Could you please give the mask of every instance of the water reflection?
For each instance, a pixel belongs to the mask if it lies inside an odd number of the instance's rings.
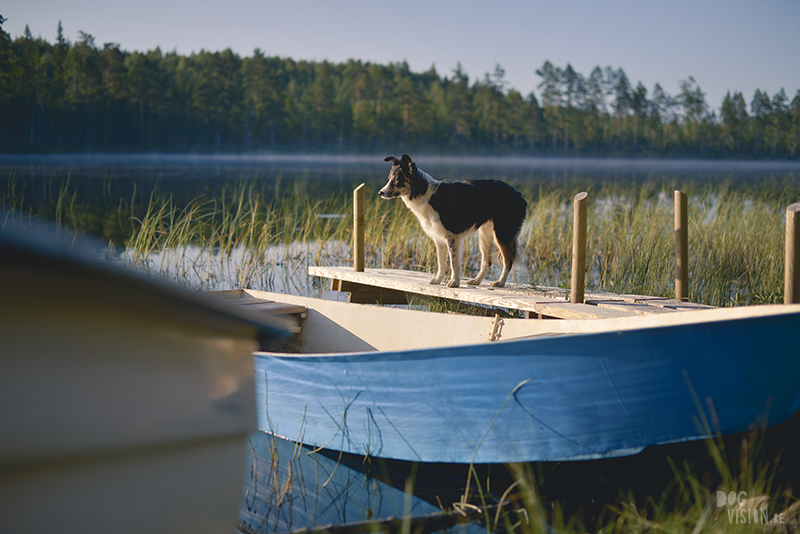
[[[437,481],[425,481],[413,477],[415,484],[411,495],[402,489],[411,475],[390,468],[385,465],[351,457],[344,459],[327,452],[314,452],[309,448],[264,432],[254,432],[248,436],[245,480],[238,524],[239,530],[246,533],[271,532],[285,532],[331,525],[338,527],[372,521],[385,521],[391,518],[414,517],[417,523],[427,518],[442,526],[455,521],[451,518],[442,517],[441,509],[432,502],[447,502],[454,496],[448,492],[447,483],[454,492],[458,481],[448,481],[446,473],[439,475]],[[461,525],[459,531],[477,531],[478,525]]]

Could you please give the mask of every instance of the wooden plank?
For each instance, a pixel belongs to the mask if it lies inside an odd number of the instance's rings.
[[[429,285],[429,273],[391,269],[368,269],[364,272],[355,272],[350,267],[323,267],[315,266],[308,269],[310,275],[332,279],[332,286],[342,291],[376,293],[386,291],[417,294],[459,301],[474,304],[522,311],[529,317],[552,317],[565,319],[626,317],[640,315],[707,309],[712,307],[663,297],[595,292],[586,293],[587,304],[565,307],[560,305],[568,303],[564,289],[508,283],[505,288],[495,288],[488,285],[474,286],[463,285],[457,288],[450,288],[445,285]],[[350,302],[378,303],[376,295],[366,294]]]
[[[357,284],[377,287],[459,300],[459,296],[463,295],[468,299],[479,293],[485,293],[489,299],[499,299],[521,297],[546,301],[561,301],[565,300],[563,296],[564,290],[555,288],[546,288],[546,291],[539,291],[528,286],[510,284],[505,288],[495,288],[485,284],[478,286],[469,286],[464,284],[457,288],[448,288],[445,284],[433,285],[427,284],[431,274],[421,272],[387,269],[368,269],[364,272],[353,272],[349,267],[325,267],[313,266],[308,269],[310,275],[340,280],[344,282],[352,282]],[[550,290],[556,290],[560,295],[549,295]]]
[[[591,304],[603,308],[619,310],[633,312],[631,313],[642,315],[666,313],[672,313],[672,310],[662,307],[648,305],[643,303],[627,302],[619,300],[593,300],[591,301],[587,301],[587,304]]]
[[[533,306],[537,302],[563,302],[563,299],[527,294],[508,288],[494,288],[490,286],[464,286],[456,288],[450,288],[444,285],[428,285],[429,275],[425,273],[384,269],[368,269],[364,272],[355,272],[348,268],[309,267],[309,275],[339,279],[343,281],[387,289],[455,300],[496,307],[524,310],[536,311]]]
[[[538,303],[535,305],[537,313],[552,317],[556,317],[564,319],[603,319],[627,317],[635,316],[640,314],[629,311],[608,308],[604,308],[583,303],[560,302],[558,303]]]
[[[584,318],[604,318],[633,316],[637,314],[620,310],[599,309],[595,306],[581,304],[562,306],[568,302],[562,298],[555,298],[529,290],[524,292],[514,288],[494,288],[490,286],[467,286],[452,288],[442,285],[428,285],[429,274],[425,273],[384,269],[368,269],[364,272],[356,272],[348,268],[310,267],[308,274],[341,280],[339,286],[344,290],[351,289],[361,286],[368,286],[449,299],[475,304],[525,311],[544,316],[569,319]],[[361,302],[370,301],[354,295],[352,302]]]
[[[665,298],[661,298],[643,297],[645,298],[637,299],[635,302],[669,309],[675,311],[697,310],[702,309],[712,309],[714,307],[695,303],[678,301],[679,300]]]

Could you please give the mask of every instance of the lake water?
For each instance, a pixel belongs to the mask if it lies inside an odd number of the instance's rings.
[[[390,166],[378,155],[0,155],[0,198],[3,204],[50,220],[61,216],[56,207],[60,195],[67,195],[64,204],[77,206],[85,230],[119,246],[131,233],[130,217],[141,217],[153,196],[171,199],[178,209],[197,199],[216,199],[236,185],[252,186],[265,200],[288,198],[329,198],[336,196],[349,201],[352,189],[363,182],[371,196],[384,184]],[[650,160],[495,157],[450,157],[417,155],[413,157],[420,167],[438,179],[499,179],[520,187],[575,191],[611,183],[622,186],[652,183],[668,191],[673,187],[714,184],[777,191],[789,188],[796,190],[800,181],[800,162],[675,160]],[[188,248],[156,252],[146,260],[145,269],[196,288],[216,290],[241,286],[241,259],[248,251],[237,250],[230,256],[214,255]],[[271,249],[256,266],[258,272],[247,272],[249,288],[321,296],[326,289],[305,274],[306,267],[320,258],[305,244],[298,243]],[[323,261],[340,264],[349,254],[349,243],[332,243]],[[558,285],[558,274],[537,282],[547,285]],[[513,278],[522,271],[515,268],[511,281],[529,282]],[[602,209],[603,199],[594,199]],[[666,202],[671,201],[671,195],[663,195]]]
[[[347,455],[340,457],[335,452],[315,450],[263,432],[255,432],[248,435],[243,498],[239,514],[238,529],[247,534],[294,531],[306,528],[311,529],[329,525],[340,526],[346,524],[359,525],[362,532],[367,522],[378,522],[389,528],[400,531],[396,518],[415,517],[413,530],[425,524],[425,532],[444,531],[462,534],[478,534],[487,530],[476,522],[443,515],[439,505],[449,507],[460,499],[466,480],[431,465],[420,471],[407,462],[387,462],[377,459],[367,459]]]
[[[217,195],[224,185],[239,181],[253,184],[278,196],[289,190],[299,190],[315,197],[340,192],[350,192],[357,184],[364,183],[376,189],[383,185],[389,169],[382,156],[286,155],[0,155],[0,198],[7,192],[10,183],[15,183],[18,190],[24,188],[29,203],[42,202],[67,180],[84,202],[91,203],[129,199],[135,194],[145,202],[151,193],[174,195],[177,201],[186,202],[202,194]],[[449,157],[420,155],[413,158],[419,166],[437,179],[452,180],[493,178],[516,184],[563,185],[607,182],[636,183],[651,180],[663,182],[718,181],[747,184],[788,180],[793,181],[800,176],[800,162],[679,160],[651,160],[494,157]]]

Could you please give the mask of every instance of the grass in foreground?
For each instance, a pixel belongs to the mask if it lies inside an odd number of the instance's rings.
[[[515,480],[513,489],[505,497],[507,511],[495,515],[491,529],[517,533],[590,532],[616,533],[639,532],[659,532],[681,534],[694,534],[702,532],[734,533],[747,532],[796,532],[798,527],[796,499],[792,494],[791,487],[782,486],[776,480],[780,462],[780,454],[770,462],[760,456],[760,433],[756,431],[741,439],[738,460],[734,461],[726,456],[726,445],[720,437],[707,440],[708,454],[716,469],[713,475],[699,470],[687,459],[678,463],[667,457],[673,476],[660,495],[639,495],[623,486],[618,488],[618,495],[607,495],[607,500],[596,516],[587,518],[581,513],[566,514],[562,503],[541,498],[534,467],[528,463],[508,466]],[[577,485],[591,484],[596,481],[575,478],[573,483]]]

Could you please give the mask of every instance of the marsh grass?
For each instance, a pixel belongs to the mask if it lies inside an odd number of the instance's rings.
[[[167,261],[149,269],[182,273],[207,269],[221,258],[239,262],[223,272],[235,274],[235,286],[256,288],[269,278],[265,272],[279,265],[294,275],[305,275],[305,265],[350,264],[352,222],[349,192],[316,201],[297,192],[269,202],[254,187],[240,184],[224,189],[219,198],[201,197],[181,208],[168,199],[153,197],[142,216],[134,218],[134,230],[127,244],[128,260],[133,267],[147,267],[146,259],[156,252],[173,251]],[[681,188],[689,197],[689,300],[715,306],[782,302],[784,208],[800,196],[799,189],[791,185],[769,189],[736,187],[727,184],[698,186],[687,184]],[[671,297],[674,293],[673,187],[647,182],[640,185],[589,185],[590,200],[587,233],[587,290]],[[572,197],[580,187],[540,188],[524,190],[529,202],[528,216],[520,236],[520,260],[512,275],[512,282],[568,288],[570,278]],[[432,271],[436,263],[434,246],[402,203],[382,201],[367,191],[365,235],[366,266]],[[464,252],[465,273],[478,270],[480,259],[475,238],[467,241]],[[63,208],[67,214],[75,199],[64,194]],[[183,252],[191,244],[202,252],[189,258]],[[489,277],[500,274],[495,264]],[[210,270],[208,276],[220,278]]]
[[[737,456],[730,457],[721,436],[706,439],[707,451],[717,473],[710,481],[707,473],[700,477],[694,464],[686,459],[676,461],[667,457],[673,476],[660,495],[639,495],[620,487],[618,495],[608,495],[601,512],[595,519],[587,523],[582,513],[566,514],[561,502],[542,499],[540,481],[544,478],[535,464],[508,464],[514,482],[499,500],[501,506],[494,515],[489,530],[520,534],[552,534],[556,532],[601,532],[605,534],[655,532],[681,534],[696,534],[702,532],[732,533],[770,531],[770,527],[780,529],[793,519],[780,516],[795,502],[790,488],[784,488],[777,484],[775,477],[780,461],[780,455],[770,461],[765,460],[761,449],[763,430],[753,430],[741,439]],[[732,491],[737,497],[733,505],[718,503],[718,491],[727,496]],[[593,482],[576,480],[576,484],[586,485]]]
[[[707,305],[724,306],[782,302],[785,207],[800,199],[800,187],[789,177],[782,181],[759,181],[757,185],[730,182],[682,183],[654,180],[639,183],[566,183],[558,186],[518,185],[529,202],[528,215],[520,236],[520,260],[512,273],[511,282],[568,289],[570,281],[572,197],[581,190],[589,191],[586,290],[671,297],[674,293],[673,189],[681,189],[689,196],[689,300]],[[67,178],[38,214],[61,225],[106,237],[115,248],[123,246],[122,262],[201,289],[232,287],[307,292],[317,286],[306,275],[307,265],[351,265],[352,220],[351,191],[344,191],[319,198],[311,198],[302,186],[284,188],[280,196],[245,181],[231,182],[215,196],[203,195],[181,205],[170,196],[152,194],[144,206],[135,203],[136,191],[130,199],[119,199],[101,215],[83,203]],[[435,271],[435,248],[402,202],[380,200],[368,184],[366,193],[365,258],[367,267]],[[7,217],[33,216],[24,209],[27,192],[12,176],[1,199]],[[481,259],[474,236],[464,245],[464,272],[477,271]],[[500,275],[496,260],[488,278]]]

